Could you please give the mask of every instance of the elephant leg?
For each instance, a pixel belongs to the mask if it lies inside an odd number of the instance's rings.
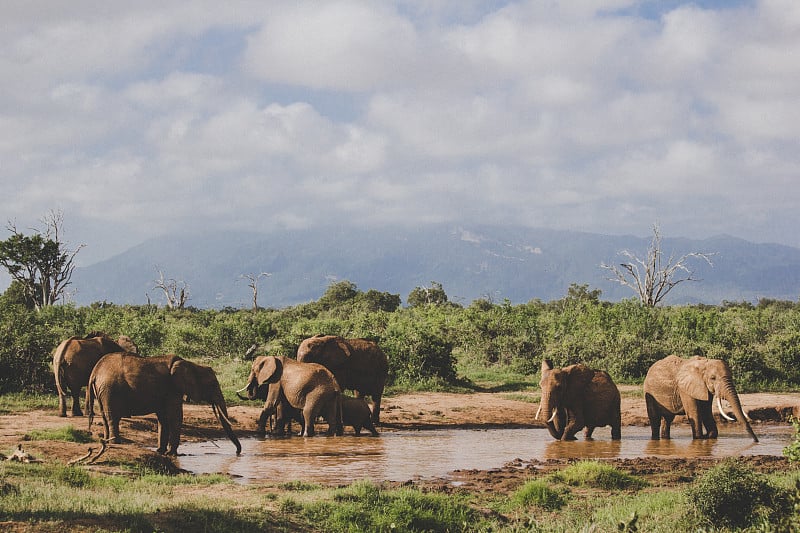
[[[594,426],[588,426],[588,424],[584,430],[584,437],[587,441],[592,439],[592,434],[595,428]]]
[[[659,432],[659,428],[662,422],[662,416],[659,408],[654,398],[649,394],[645,395],[647,413],[651,429],[651,440],[659,440],[660,437]],[[667,435],[669,432],[667,428]],[[669,438],[668,436],[663,438]]]
[[[611,426],[611,436],[612,440],[621,440],[621,419],[618,415]]]
[[[111,419],[111,442],[117,444],[121,444],[122,440],[120,436],[120,432],[119,425],[121,418],[116,416],[110,415]],[[105,426],[104,430],[107,436],[109,432],[108,423],[104,416],[104,422]],[[108,440],[108,435],[105,439]]]
[[[372,408],[371,419],[374,424],[379,424],[380,422],[381,395],[373,396],[373,404]]]
[[[576,412],[570,412],[568,415],[568,423],[564,430],[561,440],[568,441],[577,440],[575,436],[584,426],[584,418],[582,413]]]
[[[67,403],[66,398],[67,400],[66,396],[59,394],[59,416],[62,417],[66,417]]]
[[[83,413],[80,407],[80,389],[72,392],[72,415],[78,417],[83,416]]]
[[[157,414],[158,424],[158,445],[157,452],[160,454],[165,454],[167,450],[167,445],[169,438],[169,426],[165,418],[162,414]]]
[[[671,439],[671,425],[674,419],[674,415],[670,415],[664,414],[662,421],[661,419],[660,435],[662,439]]]
[[[179,455],[177,451],[180,441],[180,434],[182,426],[183,413],[181,408],[178,413],[174,416],[174,420],[168,420],[169,428],[168,435],[169,439],[168,446],[167,455],[175,456]],[[171,419],[172,417],[167,417]]]
[[[311,408],[310,406],[306,406],[303,410],[304,428],[301,436],[307,437],[311,437],[315,435],[314,422],[315,422],[316,414]]]
[[[262,409],[261,413],[257,422],[256,431],[258,435],[262,437],[266,435],[266,425],[268,418],[269,420],[270,414],[267,409]]]
[[[701,411],[702,419],[702,423],[706,430],[706,438],[718,438],[718,430],[717,425],[712,412],[711,404],[710,402],[706,410],[704,405]]]

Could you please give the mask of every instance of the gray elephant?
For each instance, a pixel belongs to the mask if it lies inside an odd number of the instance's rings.
[[[183,419],[183,404],[184,396],[193,401],[210,403],[213,411],[228,437],[235,446],[237,455],[241,452],[241,445],[233,431],[228,417],[226,404],[215,373],[211,367],[196,364],[173,355],[146,358],[124,353],[113,353],[105,356],[96,365],[90,376],[86,397],[86,405],[90,430],[94,413],[94,401],[97,400],[103,423],[105,441],[120,442],[119,422],[121,418],[155,413],[158,420],[158,452],[176,456]]]
[[[712,406],[715,395],[720,413],[724,418],[732,420],[722,409],[721,400],[726,400],[732,407],[737,420],[743,423],[747,431],[754,441],[758,440],[743,410],[733,382],[731,371],[727,363],[721,360],[695,356],[688,359],[683,359],[675,355],[671,355],[654,363],[648,371],[643,386],[652,439],[656,440],[660,438],[669,439],[671,424],[676,415],[685,414],[691,426],[693,439],[715,438],[719,435],[712,411]]]
[[[621,437],[621,403],[619,390],[607,372],[590,368],[582,364],[576,364],[555,370],[551,361],[546,359],[542,361],[540,386],[542,394],[536,418],[545,421],[552,436],[561,440],[574,440],[577,432],[584,428],[585,438],[590,439],[595,427],[611,426],[611,438],[618,441]]]
[[[116,352],[125,352],[138,354],[138,347],[128,336],[122,335],[115,341],[102,332],[91,332],[83,338],[75,336],[69,338],[61,342],[53,353],[53,369],[56,387],[59,397],[59,415],[65,418],[67,409],[67,397],[72,395],[72,416],[83,416],[80,406],[80,397],[82,388],[88,384],[90,374],[97,363],[105,354]]]
[[[341,390],[332,373],[321,364],[300,362],[284,356],[259,356],[253,362],[247,385],[236,393],[242,399],[254,400],[263,395],[259,388],[266,385],[266,401],[258,422],[258,430],[263,433],[268,417],[277,412],[279,404],[284,401],[291,407],[302,411],[303,425],[302,436],[311,436],[315,435],[314,422],[318,416],[323,416],[328,424],[328,435],[342,435],[342,397]],[[246,398],[240,394],[245,391],[248,393]]]
[[[373,399],[372,420],[375,424],[379,424],[381,400],[388,375],[388,358],[375,342],[365,339],[354,338],[346,339],[340,336],[326,335],[317,335],[302,341],[297,352],[297,361],[322,364],[333,373],[342,391],[353,390],[357,397],[369,396]]]
[[[356,398],[343,396],[342,405],[342,418],[343,426],[352,426],[356,436],[360,436],[362,428],[368,429],[373,437],[379,435],[371,418],[371,413],[368,403],[362,398]]]

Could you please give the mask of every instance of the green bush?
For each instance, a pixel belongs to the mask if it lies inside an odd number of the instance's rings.
[[[800,419],[792,416],[790,419],[795,431],[794,441],[785,448],[783,450],[783,454],[791,463],[800,463]]]
[[[552,475],[553,480],[560,481],[573,486],[585,486],[609,490],[619,490],[638,489],[646,486],[646,482],[638,477],[623,472],[608,464],[592,460],[584,460],[575,463]]]
[[[789,511],[789,496],[787,492],[779,489],[770,483],[767,477],[740,463],[735,458],[725,460],[705,473],[686,491],[687,501],[701,523],[713,527],[743,528],[756,523],[763,519],[770,520],[776,519]]]

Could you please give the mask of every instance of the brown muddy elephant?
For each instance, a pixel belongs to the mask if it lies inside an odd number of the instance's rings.
[[[53,369],[57,391],[59,396],[59,416],[65,417],[67,409],[67,397],[72,395],[72,416],[83,416],[80,406],[81,389],[87,385],[92,370],[101,357],[108,353],[123,352],[138,354],[138,348],[131,338],[125,335],[121,336],[115,341],[102,332],[93,332],[82,338],[74,336],[62,341],[53,353]]]
[[[155,413],[158,420],[158,453],[170,455],[177,455],[183,418],[183,405],[184,397],[191,401],[210,403],[213,411],[228,437],[236,448],[237,455],[241,453],[241,444],[232,429],[223,395],[215,373],[212,368],[191,362],[174,355],[151,357],[141,357],[124,353],[112,353],[102,358],[92,371],[87,389],[86,404],[90,431],[94,412],[94,400],[97,400],[103,421],[104,441],[121,442],[119,424],[121,418]]]
[[[621,404],[619,390],[608,373],[604,371],[592,369],[582,364],[576,364],[555,370],[551,361],[546,359],[542,361],[540,386],[542,391],[539,409],[535,418],[546,422],[553,437],[564,441],[576,440],[575,434],[583,428],[586,439],[590,439],[595,427],[611,426],[611,438],[618,441],[621,437]]]
[[[303,422],[302,436],[311,436],[315,434],[314,423],[318,416],[323,416],[328,424],[328,435],[342,435],[342,397],[341,390],[333,374],[321,364],[300,362],[284,356],[259,356],[253,362],[247,385],[236,393],[242,399],[254,400],[264,396],[264,392],[258,389],[266,386],[266,400],[256,428],[260,432],[264,432],[267,420],[278,408],[280,402],[285,401],[289,406],[302,412]],[[245,391],[248,393],[246,398],[240,394]]]
[[[342,391],[353,390],[357,397],[371,396],[373,403],[371,419],[375,424],[379,424],[381,399],[388,376],[388,358],[377,344],[370,340],[355,338],[346,339],[340,336],[326,335],[317,335],[302,341],[297,352],[297,361],[322,364],[333,373]]]
[[[651,428],[651,439],[656,440],[660,438],[669,439],[671,424],[676,415],[685,414],[691,426],[693,439],[717,438],[718,430],[712,411],[712,406],[715,395],[720,413],[725,419],[732,420],[722,409],[721,400],[726,400],[731,406],[737,420],[743,423],[745,428],[754,441],[758,440],[743,410],[733,382],[731,371],[727,363],[721,360],[695,356],[686,360],[673,354],[654,363],[648,371],[643,386],[648,416]]]

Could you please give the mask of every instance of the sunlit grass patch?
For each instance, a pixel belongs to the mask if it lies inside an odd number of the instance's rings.
[[[565,503],[563,493],[551,487],[547,481],[540,479],[535,479],[527,482],[510,496],[513,504],[519,507],[525,507],[536,506],[548,510],[556,510],[561,508]]]
[[[90,432],[85,430],[79,430],[70,424],[59,428],[47,429],[37,429],[29,431],[24,435],[23,439],[31,441],[44,440],[60,441],[82,443],[92,443],[94,440]]]
[[[58,406],[58,397],[52,394],[39,394],[38,393],[7,393],[0,395],[0,414],[7,414],[17,412],[46,409],[57,410]]]
[[[584,486],[609,490],[636,490],[644,487],[648,484],[642,479],[623,472],[610,465],[597,461],[586,460],[577,462],[550,476],[550,480],[559,481],[574,486]]]

